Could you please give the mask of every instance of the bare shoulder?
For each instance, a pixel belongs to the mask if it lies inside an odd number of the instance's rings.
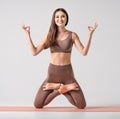
[[[79,38],[76,32],[72,32],[72,38],[74,42],[76,39],[80,39]]]

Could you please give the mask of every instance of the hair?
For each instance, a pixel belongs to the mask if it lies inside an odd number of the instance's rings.
[[[56,44],[56,41],[57,31],[58,33],[57,29],[57,25],[55,23],[55,16],[56,12],[61,11],[65,13],[67,18],[67,20],[65,26],[68,24],[69,17],[67,11],[66,10],[62,8],[60,8],[56,9],[53,13],[53,14],[50,27],[48,33],[47,38],[47,42],[45,44],[44,48],[46,49],[50,47],[51,46]]]

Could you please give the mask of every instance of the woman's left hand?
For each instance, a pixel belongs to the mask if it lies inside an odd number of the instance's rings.
[[[88,26],[89,33],[92,34],[93,34],[93,33],[96,29],[98,26],[98,24],[96,22],[92,28],[92,26]]]

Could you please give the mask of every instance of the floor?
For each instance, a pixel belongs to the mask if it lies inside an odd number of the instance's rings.
[[[36,109],[33,107],[18,107],[12,106],[8,106],[6,107],[0,107],[0,119],[57,119],[55,118],[66,119],[64,118],[69,119],[120,119],[120,107],[88,107],[85,109],[83,109],[83,110],[71,107],[47,107],[43,109]]]

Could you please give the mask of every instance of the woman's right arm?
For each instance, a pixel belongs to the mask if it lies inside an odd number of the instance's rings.
[[[46,35],[37,47],[33,44],[30,33],[30,26],[27,26],[23,25],[22,27],[25,32],[27,36],[28,41],[31,51],[32,55],[35,56],[41,52],[44,48],[44,45],[46,41],[47,37]]]

